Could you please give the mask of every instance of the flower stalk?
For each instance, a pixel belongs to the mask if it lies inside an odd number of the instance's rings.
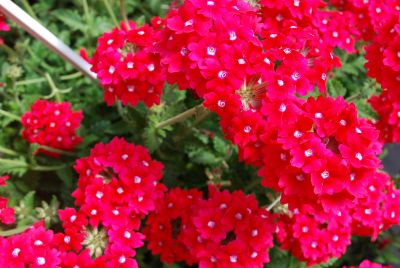
[[[167,126],[173,125],[177,123],[181,122],[195,115],[198,115],[204,111],[205,111],[205,109],[202,104],[200,104],[182,113],[175,116],[160,123],[156,125],[156,128],[163,128]]]

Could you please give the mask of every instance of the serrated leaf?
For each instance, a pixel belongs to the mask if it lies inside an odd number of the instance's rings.
[[[64,9],[62,10],[57,10],[52,13],[53,17],[54,16],[71,28],[75,30],[85,31],[86,30],[88,26],[82,21],[82,16],[75,10]]]
[[[157,132],[155,128],[154,130],[154,127],[149,126],[151,127],[146,127],[144,130],[143,136],[145,145],[148,149],[150,153],[151,153],[158,149],[161,144],[162,140],[162,138],[157,135]]]
[[[328,91],[329,95],[333,97],[344,96],[346,95],[347,91],[346,87],[337,79],[330,79],[327,84]]]
[[[353,102],[357,107],[358,112],[360,117],[366,118],[369,119],[376,119],[377,117],[376,113],[375,112],[369,104],[364,101],[366,100],[357,100]]]
[[[330,259],[325,263],[313,266],[311,267],[314,268],[327,268],[332,267],[333,263],[334,265],[335,263],[338,259],[336,258],[332,258]]]
[[[207,165],[216,163],[218,160],[213,153],[204,149],[197,149],[190,151],[188,154],[191,161],[195,163]]]
[[[28,165],[24,157],[20,156],[19,158],[15,159],[5,159],[1,158],[0,161],[0,174],[7,174],[14,175],[20,177],[22,177],[28,170]]]
[[[32,210],[34,207],[34,197],[36,192],[35,191],[31,191],[27,193],[22,200],[22,202],[25,206],[27,208],[30,210]]]
[[[228,150],[229,150],[229,144],[223,139],[217,136],[214,136],[213,139],[213,145],[215,150],[220,154],[225,156],[226,155]]]

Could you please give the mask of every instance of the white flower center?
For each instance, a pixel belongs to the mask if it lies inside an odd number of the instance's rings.
[[[125,231],[124,233],[124,237],[127,239],[130,239],[131,237],[131,233],[129,231]]]
[[[152,63],[148,65],[147,68],[149,72],[151,72],[155,70],[155,68],[154,63],[153,65]]]
[[[184,23],[185,27],[193,25],[193,20],[191,19],[189,20]]]
[[[138,184],[141,183],[141,177],[137,176],[135,176],[134,179],[134,183]]]
[[[295,81],[299,80],[301,77],[300,73],[296,72],[294,72],[291,76],[291,78]]]
[[[65,236],[64,239],[63,239],[66,244],[69,244],[71,240],[71,237],[69,236]]]
[[[229,36],[230,41],[233,41],[237,39],[237,36],[235,31],[230,31],[229,34],[230,38]]]
[[[227,72],[222,70],[218,72],[218,76],[221,80],[222,79],[226,78],[227,74]]]
[[[13,253],[11,253],[13,257],[18,257],[18,256],[21,251],[21,249],[20,248],[16,248],[11,252]]]
[[[313,150],[311,149],[306,149],[308,150],[304,151],[304,155],[307,157],[309,157],[313,155]]]
[[[207,55],[211,56],[215,56],[216,52],[216,48],[214,47],[211,46],[207,47]]]
[[[237,262],[238,257],[235,255],[231,255],[230,258],[230,262],[235,263]]]
[[[246,62],[243,58],[239,58],[241,59],[238,59],[238,64],[242,65],[246,63]]]
[[[219,100],[217,104],[220,108],[224,108],[226,104],[225,101],[221,100]]]
[[[255,229],[254,230],[253,229],[251,233],[252,237],[256,237],[258,235],[258,231],[259,230]]]
[[[327,179],[330,175],[328,171],[326,170],[321,173],[321,177],[324,179]]]
[[[315,114],[315,118],[321,119],[323,117],[322,113],[318,112],[316,113]]]
[[[37,265],[41,266],[45,264],[46,262],[45,258],[43,257],[37,257],[36,260]]]
[[[294,135],[295,138],[301,138],[303,135],[303,133],[297,130],[296,130],[293,135]]]
[[[103,192],[99,191],[96,192],[96,196],[99,200],[100,199],[104,196]]]

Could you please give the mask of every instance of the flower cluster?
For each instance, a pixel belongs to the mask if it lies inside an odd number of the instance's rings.
[[[374,263],[368,260],[364,260],[359,266],[351,266],[346,268],[393,268],[393,267],[388,265],[388,266],[383,265],[376,263]],[[347,267],[342,267],[345,268]]]
[[[31,107],[31,111],[26,113],[21,117],[21,121],[24,128],[22,135],[29,143],[35,143],[57,149],[69,151],[73,150],[83,139],[75,133],[80,126],[83,116],[82,111],[75,111],[71,110],[71,104],[67,102],[56,103],[45,100],[37,100]],[[54,156],[58,156],[58,154],[41,148],[38,152],[39,152]]]
[[[67,209],[59,213],[65,232],[64,236],[71,237],[71,241],[76,240],[78,244],[88,244],[90,248],[90,255],[97,257],[102,256],[106,262],[127,267],[136,261],[130,257],[135,256],[135,248],[142,246],[143,235],[137,232],[142,218],[155,208],[155,203],[162,198],[166,187],[159,182],[162,177],[163,165],[159,162],[152,160],[146,148],[128,143],[124,139],[114,138],[109,144],[98,144],[92,149],[89,157],[80,159],[76,162],[75,169],[79,175],[78,187],[72,194],[75,199],[75,204],[80,207],[78,211]],[[64,246],[74,248],[75,244],[71,242]]]
[[[345,252],[347,247],[350,243],[351,229],[349,225],[350,221],[349,215],[345,214],[331,214],[323,213],[317,214],[310,208],[302,213],[295,211],[292,215],[281,214],[278,221],[276,231],[276,237],[282,249],[291,251],[293,255],[302,261],[306,261],[310,265],[327,262],[331,257],[339,257]]]
[[[0,196],[0,224],[12,224],[15,220],[14,213],[14,209],[7,207],[8,200],[4,197]],[[0,186],[5,186],[6,184],[6,180],[10,177],[6,176],[2,176],[1,178],[0,176]]]
[[[400,130],[398,123],[400,119],[400,113],[398,113],[400,105],[400,91],[398,87],[400,79],[400,24],[399,20],[400,12],[400,6],[398,1],[387,0],[377,1],[360,1],[356,0],[344,1],[331,1],[337,6],[346,12],[351,12],[357,17],[356,27],[362,35],[362,38],[370,43],[366,48],[366,56],[367,62],[364,66],[368,69],[367,75],[375,79],[381,84],[383,91],[381,95],[377,97],[373,97],[370,101],[372,105],[380,117],[380,121],[376,125],[381,132],[381,137],[384,142],[400,142],[399,134]]]
[[[138,27],[132,22],[128,24],[122,23],[120,28],[114,28],[111,32],[107,32],[98,39],[98,46],[93,56],[90,60],[92,65],[92,69],[97,75],[104,89],[104,98],[107,104],[111,105],[118,99],[125,105],[129,104],[135,106],[139,101],[143,101],[149,107],[155,104],[159,104],[165,78],[164,71],[160,64],[159,56],[155,54],[152,47],[158,36],[158,29],[162,27],[163,23],[162,19],[154,18],[151,26],[146,24],[142,26]]]
[[[146,237],[149,241],[149,247],[154,254],[161,254],[161,259],[166,262],[185,261],[190,265],[196,263],[200,268],[213,267],[263,267],[269,260],[268,251],[273,245],[272,235],[275,229],[273,219],[266,210],[258,207],[256,199],[252,196],[246,196],[241,190],[231,193],[227,191],[220,191],[213,187],[209,187],[208,198],[203,200],[201,192],[194,189],[190,190],[173,189],[168,193],[163,201],[159,203],[155,211],[149,216],[145,230]]]
[[[9,25],[6,22],[6,16],[5,18],[4,14],[0,13],[0,31],[9,31],[10,29]],[[4,42],[2,38],[0,38],[0,46]]]
[[[60,253],[56,248],[54,244],[54,234],[52,230],[46,231],[42,223],[39,223],[31,227],[28,230],[21,234],[15,235],[5,238],[0,237],[0,266],[3,267],[33,267],[32,268],[47,267],[51,268],[60,267],[61,259]]]
[[[321,97],[304,100],[294,94],[305,95],[317,86],[321,92],[325,92],[328,73],[331,69],[340,65],[339,60],[331,53],[335,45],[353,53],[355,39],[362,34],[355,28],[357,21],[352,12],[318,10],[324,4],[320,1],[296,1],[292,2],[260,1],[259,10],[242,1],[202,1],[188,0],[180,7],[169,12],[165,20],[165,28],[161,30],[159,42],[155,46],[161,58],[161,63],[165,65],[168,83],[177,83],[180,89],[192,88],[205,101],[203,105],[221,117],[220,123],[226,137],[239,147],[240,158],[248,164],[258,168],[264,185],[282,193],[282,203],[288,204],[293,214],[300,214],[319,226],[332,215],[347,215],[349,224],[355,227],[341,230],[341,226],[318,228],[318,232],[324,233],[335,230],[338,236],[341,231],[346,231],[337,250],[327,247],[317,253],[304,244],[286,248],[296,251],[298,256],[309,263],[316,263],[344,253],[351,233],[360,233],[363,228],[368,230],[367,234],[375,236],[378,232],[399,221],[396,212],[385,205],[389,199],[388,180],[375,180],[382,175],[375,170],[382,167],[377,156],[381,151],[382,143],[378,140],[379,133],[367,120],[358,118],[356,107],[340,98]],[[382,198],[373,201],[369,197],[371,188]],[[386,225],[385,215],[393,213],[395,217]],[[376,210],[375,222],[366,220]],[[363,202],[372,208],[362,207]]]
[[[400,143],[400,101],[394,101],[394,99],[390,97],[388,90],[384,90],[379,96],[372,96],[369,100],[369,102],[373,108],[379,115],[379,120],[374,123],[376,128],[380,130],[380,137],[382,142],[389,143]]]
[[[163,165],[156,161],[152,160],[147,150],[143,147],[127,143],[124,139],[114,138],[109,144],[98,144],[93,148],[89,157],[77,160],[75,168],[79,175],[78,188],[73,192],[78,209],[68,208],[58,211],[64,231],[55,234],[51,231],[46,231],[42,223],[38,223],[24,233],[4,239],[0,238],[0,261],[1,267],[41,267],[59,267],[66,268],[85,267],[109,267],[134,268],[139,266],[134,258],[136,253],[135,249],[143,245],[144,235],[138,232],[143,217],[155,208],[155,204],[162,199],[166,187],[159,182],[162,176]]]

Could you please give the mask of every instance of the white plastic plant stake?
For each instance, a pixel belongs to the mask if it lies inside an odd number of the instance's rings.
[[[83,74],[91,79],[96,80],[96,74],[90,70],[91,65],[87,62],[47,29],[29,15],[22,9],[10,0],[0,0],[0,12],[7,16],[7,17],[15,22],[19,26],[25,30],[52,50],[74,66],[77,69],[83,73]]]

